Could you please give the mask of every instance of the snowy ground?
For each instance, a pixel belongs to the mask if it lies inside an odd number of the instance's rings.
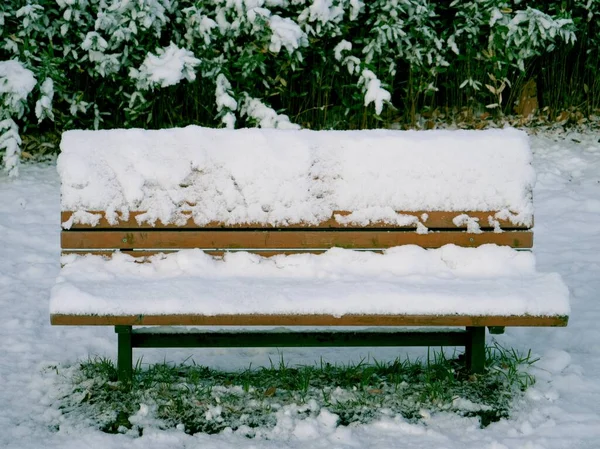
[[[600,272],[600,133],[558,135],[548,134],[532,137],[538,180],[535,192],[536,215],[535,244],[539,271],[558,271],[571,289],[572,314],[569,327],[560,329],[511,329],[497,339],[502,345],[524,350],[531,348],[534,354],[542,357],[535,370],[538,382],[515,407],[514,417],[480,429],[476,420],[443,413],[434,415],[417,425],[407,423],[400,419],[389,419],[350,428],[335,428],[324,413],[321,418],[303,421],[282,418],[267,439],[250,440],[235,434],[189,436],[179,431],[147,431],[142,438],[104,434],[74,417],[64,418],[58,409],[56,399],[65,388],[64,376],[68,365],[92,355],[114,356],[117,347],[112,328],[82,328],[50,327],[48,315],[48,297],[59,268],[59,186],[55,167],[40,165],[22,167],[20,179],[12,179],[0,174],[0,298],[0,447],[21,448],[54,447],[135,448],[195,447],[316,448],[375,447],[520,449],[597,448],[600,443]],[[269,356],[278,358],[278,353],[260,349],[233,350],[136,351],[135,357],[143,356],[145,361],[181,361],[191,354],[196,362],[220,368],[235,369],[266,364]],[[347,362],[369,356],[377,359],[394,358],[398,353],[394,349],[298,349],[286,351],[284,355],[289,364],[311,363],[323,356],[329,362]]]

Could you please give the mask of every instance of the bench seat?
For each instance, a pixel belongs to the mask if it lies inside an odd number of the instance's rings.
[[[447,316],[463,319],[463,325],[506,325],[508,317],[514,316],[515,325],[561,325],[569,313],[568,290],[557,274],[535,272],[534,254],[494,245],[466,248],[451,245],[429,250],[410,245],[388,249],[383,254],[335,248],[321,254],[301,254],[266,257],[246,252],[227,253],[222,259],[216,259],[199,250],[185,250],[175,253],[151,256],[144,264],[129,255],[116,253],[111,259],[95,255],[65,255],[62,260],[64,266],[52,294],[50,307],[53,324],[172,325],[178,324],[203,325],[237,324],[242,325],[309,325],[313,324],[342,325],[382,325],[381,317],[387,317],[387,324],[435,325],[437,317],[446,317],[439,324],[448,325]]]

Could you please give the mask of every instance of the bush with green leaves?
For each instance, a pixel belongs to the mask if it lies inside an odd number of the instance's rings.
[[[565,60],[560,88],[563,98],[547,100],[556,110],[584,102],[590,111],[600,106],[598,14],[598,0],[538,1],[479,0],[438,2],[419,0],[151,0],[6,0],[0,6],[0,61],[16,61],[35,76],[35,85],[16,105],[13,94],[1,86],[11,82],[0,70],[0,151],[4,151],[4,164],[14,175],[19,153],[19,135],[61,131],[72,128],[143,127],[159,128],[194,123],[207,126],[341,129],[389,126],[393,120],[415,123],[419,114],[432,108],[462,108],[510,112],[519,83],[534,76],[547,85],[553,77],[539,63],[560,54]],[[569,72],[578,76],[567,81]]]

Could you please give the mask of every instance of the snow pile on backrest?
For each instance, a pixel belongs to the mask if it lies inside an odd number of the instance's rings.
[[[107,218],[114,221],[120,212],[125,218],[130,211],[148,211],[138,219],[151,222],[184,223],[190,215],[199,226],[210,222],[287,224],[303,222],[315,224],[330,218],[334,211],[352,211],[362,222],[393,217],[396,211],[503,211],[516,223],[531,224],[533,210],[531,192],[535,177],[526,133],[514,129],[475,131],[396,131],[392,130],[332,131],[249,129],[229,130],[190,126],[182,129],[147,130],[69,131],[63,134],[58,170],[62,180],[62,210],[80,212],[79,216],[84,217],[83,211],[106,211]]]

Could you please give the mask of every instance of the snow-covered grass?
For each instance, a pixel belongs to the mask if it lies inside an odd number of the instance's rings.
[[[19,179],[0,174],[0,342],[0,447],[9,448],[141,448],[148,449],[174,447],[213,449],[246,447],[251,443],[256,449],[306,448],[397,447],[400,443],[407,448],[485,449],[597,449],[600,439],[600,308],[598,293],[600,289],[600,133],[589,131],[580,133],[542,133],[532,137],[534,164],[538,174],[534,195],[535,213],[535,252],[538,271],[559,272],[571,290],[571,316],[568,328],[509,328],[505,335],[492,337],[503,346],[525,352],[531,348],[533,358],[541,358],[530,370],[537,380],[511,408],[511,416],[481,429],[479,419],[442,411],[428,414],[415,424],[400,416],[383,416],[368,424],[329,426],[290,415],[278,432],[251,440],[232,432],[189,435],[178,429],[163,429],[149,423],[141,438],[125,434],[105,434],[78,413],[67,415],[60,408],[60,398],[71,392],[70,380],[81,362],[95,356],[115,360],[116,338],[113,329],[106,327],[53,327],[49,325],[48,306],[49,293],[59,270],[59,185],[55,165],[23,165]],[[167,362],[176,366],[191,356],[200,365],[228,372],[244,370],[250,365],[260,368],[279,356],[273,350],[249,349],[140,350],[135,357],[143,357],[144,365]],[[295,349],[285,350],[284,357],[289,366],[310,365],[321,359],[332,364],[355,364],[365,358],[389,363],[408,351],[392,348]],[[411,358],[427,356],[420,348],[408,352]]]
[[[290,416],[297,420],[312,421],[334,427],[371,423],[385,417],[401,416],[409,422],[418,422],[437,412],[452,412],[462,416],[479,418],[482,428],[509,415],[514,398],[520,399],[523,391],[535,381],[526,369],[536,361],[529,354],[521,355],[517,351],[504,349],[497,344],[487,349],[486,374],[470,375],[465,369],[463,360],[446,357],[443,352],[434,352],[424,360],[397,359],[391,362],[364,361],[343,365],[333,365],[327,362],[293,367],[286,364],[283,357],[266,367],[230,372],[218,371],[192,364],[177,365],[161,363],[142,369],[138,363],[132,386],[117,382],[117,370],[112,360],[97,358],[82,362],[78,370],[70,370],[65,378],[73,387],[60,401],[63,415],[78,420],[82,417],[105,432],[141,435],[148,427],[157,426],[162,429],[180,429],[190,434],[232,432],[249,437],[268,437],[277,432]]]

